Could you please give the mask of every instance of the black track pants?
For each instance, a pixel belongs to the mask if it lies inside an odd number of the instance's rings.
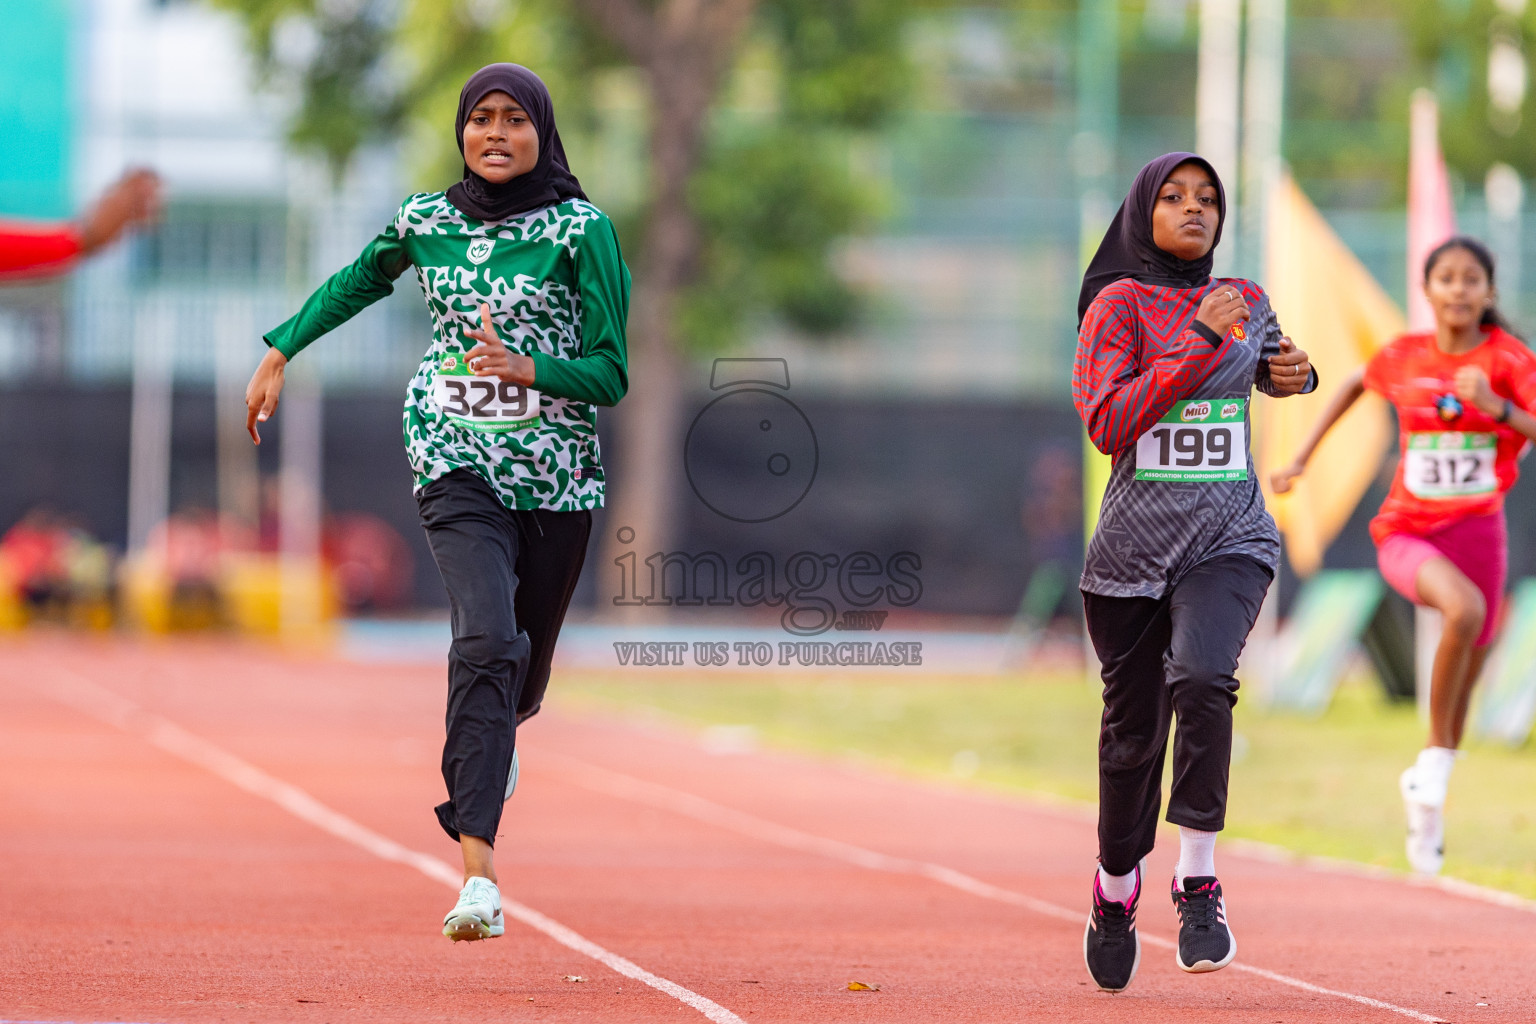
[[[450,601],[452,636],[448,668],[447,735],[441,764],[450,799],[435,808],[440,824],[456,841],[463,834],[495,842],[514,745],[516,724],[538,710],[547,686],[555,643],[584,560],[591,524],[590,511],[509,510],[481,478],[469,470],[456,470],[422,488],[417,497],[421,518]]]
[[[1161,794],[1161,779],[1171,721],[1177,716],[1168,822],[1205,831],[1218,831],[1224,827],[1232,733],[1232,712],[1239,684],[1234,675],[1239,657],[1258,614],[1273,575],[1256,560],[1237,555],[1215,558],[1197,566],[1161,598],[1116,598],[1083,592],[1087,627],[1101,666],[1104,705],[1099,746],[1100,809],[1099,814],[1100,862],[1108,874],[1127,875],[1153,848]]]

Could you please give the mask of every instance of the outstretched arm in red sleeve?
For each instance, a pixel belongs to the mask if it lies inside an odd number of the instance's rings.
[[[78,224],[40,224],[17,221],[0,221],[0,277],[39,276],[60,273],[70,268],[79,256],[89,254],[113,241],[131,226],[152,220],[159,213],[160,181],[152,171],[138,170],[131,172],[109,189]]]
[[[0,275],[42,274],[61,271],[67,268],[82,251],[78,232],[74,225],[39,225],[22,222],[0,221]]]

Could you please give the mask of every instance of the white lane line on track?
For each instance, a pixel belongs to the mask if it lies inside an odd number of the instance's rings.
[[[1228,851],[1252,860],[1300,868],[1314,872],[1363,878],[1421,889],[1436,890],[1459,897],[1526,913],[1536,913],[1536,901],[1507,892],[1483,886],[1450,876],[1424,876],[1338,858],[1296,853],[1279,846],[1247,839],[1223,840],[1223,847]]]
[[[204,769],[243,790],[274,803],[295,816],[386,861],[403,864],[457,891],[462,883],[462,872],[442,859],[410,849],[333,810],[305,792],[72,671],[54,669],[54,685],[41,687],[46,694],[88,715],[140,737],[164,751]],[[503,897],[503,913],[566,947],[599,962],[619,974],[645,984],[693,1008],[715,1024],[747,1024],[739,1016],[707,998],[644,969],[524,904]]]
[[[919,876],[981,898],[1025,908],[1038,914],[1079,925],[1085,921],[1084,913],[998,886],[938,863],[892,856],[769,821],[686,792],[613,771],[560,753],[540,752],[539,760],[556,765],[571,779],[591,791],[661,809],[752,838],[802,852],[818,855],[870,870]],[[1330,996],[1430,1024],[1445,1024],[1441,1017],[1366,996],[1320,986],[1294,977],[1236,961],[1228,967],[1312,994]],[[1141,941],[1171,951],[1176,943],[1162,937],[1143,933]]]

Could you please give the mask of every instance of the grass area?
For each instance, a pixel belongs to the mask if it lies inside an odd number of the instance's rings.
[[[633,671],[568,673],[554,692],[561,706],[656,712],[695,725],[751,725],[766,744],[824,754],[851,754],[918,775],[967,778],[974,784],[1001,790],[1042,792],[1085,802],[1096,800],[1097,692],[1076,676],[1043,676],[1024,679],[817,677],[805,675],[659,674]],[[1396,779],[1424,741],[1413,707],[1387,704],[1367,682],[1355,681],[1342,687],[1332,709],[1318,720],[1262,712],[1251,700],[1238,702],[1227,835],[1269,842],[1291,850],[1407,870],[1402,847],[1404,826]],[[1446,874],[1536,899],[1536,752],[1473,744],[1454,773],[1448,807]]]

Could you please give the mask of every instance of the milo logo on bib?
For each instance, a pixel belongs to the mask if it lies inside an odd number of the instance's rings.
[[[1137,440],[1135,480],[1173,482],[1238,481],[1247,479],[1245,416],[1247,399],[1197,400],[1176,403],[1154,427]]]

